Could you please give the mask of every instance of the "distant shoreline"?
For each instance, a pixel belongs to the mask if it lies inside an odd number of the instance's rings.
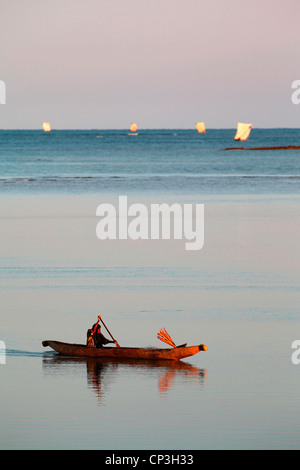
[[[266,150],[293,150],[300,149],[300,146],[271,146],[267,147],[258,147],[252,148],[236,147],[232,147],[223,149],[224,151],[233,150],[245,150],[249,151]]]

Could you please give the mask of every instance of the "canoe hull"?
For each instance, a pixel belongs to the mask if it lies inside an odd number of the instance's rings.
[[[58,341],[47,340],[42,342],[44,347],[50,347],[57,352],[62,355],[74,357],[93,357],[123,359],[131,359],[162,360],[160,359],[169,360],[179,360],[196,354],[204,349],[203,345],[193,346],[179,346],[175,348],[145,348],[123,347],[118,347],[89,348],[84,345],[78,344],[63,343]]]

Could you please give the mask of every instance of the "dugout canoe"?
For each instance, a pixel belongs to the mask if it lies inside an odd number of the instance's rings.
[[[190,346],[182,345],[170,348],[148,348],[126,347],[113,347],[93,348],[89,348],[81,344],[73,344],[50,340],[46,340],[41,343],[45,347],[49,346],[55,351],[62,355],[72,357],[95,357],[104,358],[127,359],[159,360],[173,360],[177,361],[196,354],[201,351],[206,351],[207,347],[202,344],[195,346]]]

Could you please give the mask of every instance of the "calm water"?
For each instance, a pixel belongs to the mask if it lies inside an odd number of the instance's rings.
[[[50,135],[37,131],[0,131],[0,267],[1,323],[0,338],[6,345],[6,364],[0,364],[1,390],[0,449],[101,449],[105,451],[119,449],[298,449],[300,440],[299,407],[300,366],[292,363],[292,342],[300,337],[299,320],[300,240],[300,151],[223,151],[229,147],[255,147],[269,145],[300,145],[300,130],[254,130],[246,143],[234,143],[234,130],[213,130],[204,135],[182,130],[142,131],[133,137],[126,131],[53,131]],[[205,243],[202,251],[186,252],[183,240],[99,240],[96,236],[96,207],[103,202],[116,202],[119,195],[127,195],[132,202],[196,202],[205,204]],[[206,344],[209,349],[178,364],[79,360],[59,357],[41,345],[43,338],[84,343],[86,331],[95,321],[99,312],[117,341],[124,346],[162,346],[155,333],[164,326],[176,343]]]

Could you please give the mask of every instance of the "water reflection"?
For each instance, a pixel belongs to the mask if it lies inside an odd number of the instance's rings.
[[[158,391],[160,398],[166,398],[178,379],[178,383],[183,382],[203,386],[207,379],[207,370],[181,361],[162,361],[126,360],[95,358],[71,358],[62,356],[55,354],[45,354],[43,358],[43,369],[46,373],[64,375],[69,371],[73,374],[79,374],[79,369],[83,372],[82,366],[85,366],[87,377],[87,386],[96,393],[98,406],[102,404],[104,397],[112,383],[119,376],[124,373],[128,375],[138,371],[151,376],[157,380]]]

